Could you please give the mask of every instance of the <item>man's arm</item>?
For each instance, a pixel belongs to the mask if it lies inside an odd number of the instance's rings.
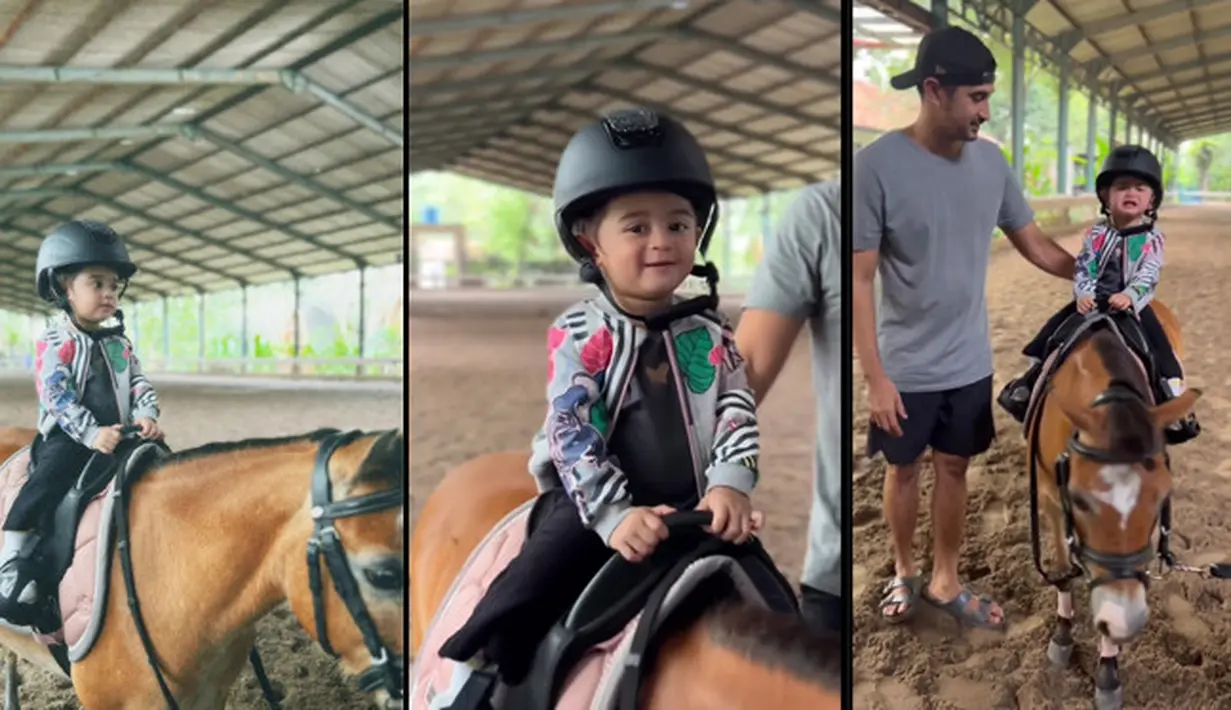
[[[767,236],[762,260],[758,266],[735,335],[737,347],[745,361],[747,381],[758,405],[763,400],[782,369],[806,319],[821,308],[826,295],[841,285],[822,283],[823,259],[841,259],[839,214],[840,182],[831,181],[817,186],[806,187],[793,202],[774,233]]]
[[[872,249],[854,252],[852,263],[852,329],[853,345],[866,380],[877,380],[886,377],[880,358],[877,337],[875,295],[874,285],[879,261],[879,251]]]

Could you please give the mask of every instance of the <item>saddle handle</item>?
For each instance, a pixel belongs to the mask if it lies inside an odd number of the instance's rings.
[[[662,520],[669,530],[674,529],[688,527],[703,527],[711,524],[713,519],[713,515],[711,511],[699,510],[689,510],[672,513],[662,516]]]

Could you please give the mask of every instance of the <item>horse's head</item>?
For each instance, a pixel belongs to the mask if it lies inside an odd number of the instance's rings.
[[[1163,444],[1163,428],[1188,414],[1201,392],[1195,388],[1161,405],[1151,406],[1145,376],[1122,347],[1117,354],[1118,341],[1099,332],[1093,339],[1095,348],[1078,348],[1049,395],[1072,425],[1055,469],[1071,557],[1091,575],[1091,607],[1096,628],[1115,643],[1128,642],[1144,628],[1149,616],[1146,598],[1148,567],[1153,558],[1152,535],[1163,505],[1171,495],[1172,478]]]
[[[334,433],[323,440],[314,467],[310,500],[305,502],[315,528],[307,544],[306,571],[304,562],[299,561],[287,595],[298,620],[326,651],[335,654],[345,672],[359,675],[359,687],[385,708],[401,707],[401,690],[404,680],[404,592],[408,578],[405,565],[404,492],[407,475],[404,436],[397,430],[376,434]]]

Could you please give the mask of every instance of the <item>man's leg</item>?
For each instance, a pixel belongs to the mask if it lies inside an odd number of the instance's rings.
[[[882,614],[887,618],[894,618],[913,611],[915,589],[906,587],[901,583],[910,583],[917,574],[917,566],[914,558],[913,537],[918,519],[919,497],[919,461],[936,424],[941,397],[940,393],[900,393],[908,418],[899,421],[903,436],[896,438],[869,423],[868,454],[883,453],[888,464],[883,487],[883,510],[890,530],[895,563],[895,578],[886,590],[886,597],[882,601]]]
[[[841,499],[844,475],[840,457],[841,423],[838,409],[818,408],[818,437],[815,443],[812,500],[809,523],[808,541],[801,578],[801,602],[802,612],[809,622],[822,630],[841,633],[846,615],[846,605],[842,596],[842,543],[844,535],[842,522]]]
[[[964,589],[957,574],[967,506],[967,490],[966,473],[970,458],[989,450],[995,435],[992,407],[992,380],[991,376],[971,385],[946,392],[937,429],[931,441],[935,482],[932,501],[933,549],[933,571],[927,594],[941,603],[957,601]],[[1003,610],[995,603],[967,593],[967,597],[953,613],[976,625],[999,625],[1003,620]]]

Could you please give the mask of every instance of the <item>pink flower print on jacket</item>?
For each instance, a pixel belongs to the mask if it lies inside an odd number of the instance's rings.
[[[563,329],[554,326],[549,328],[547,340],[548,342],[548,354],[547,379],[548,383],[553,381],[555,373],[555,361],[554,357],[556,352],[563,342],[567,334]]]

